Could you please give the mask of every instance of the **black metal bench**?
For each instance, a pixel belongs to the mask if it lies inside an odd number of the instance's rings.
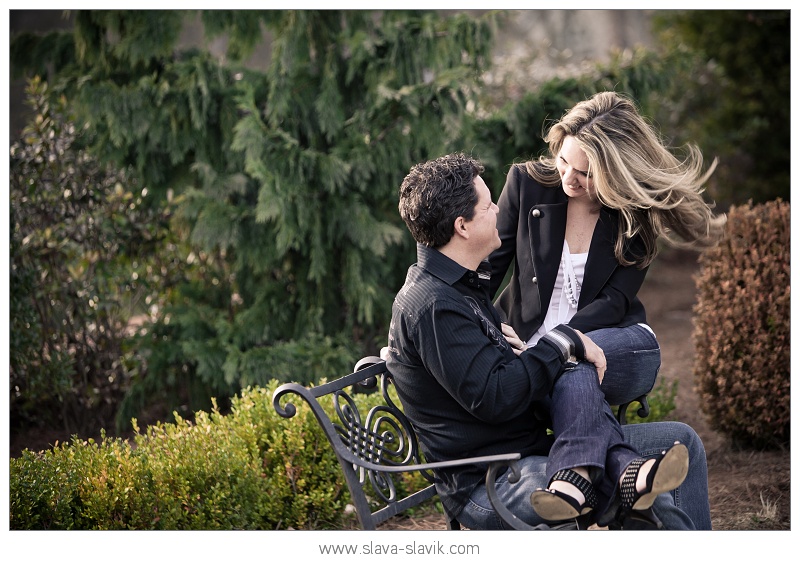
[[[498,498],[494,487],[496,475],[507,467],[511,469],[510,482],[516,482],[518,453],[503,454],[430,463],[423,461],[416,433],[400,407],[392,400],[390,392],[393,383],[384,361],[378,357],[365,357],[357,363],[353,373],[331,382],[310,388],[294,383],[283,384],[273,392],[273,406],[282,417],[291,418],[296,414],[296,407],[289,402],[282,406],[283,398],[288,394],[297,394],[309,405],[331,444],[340,463],[359,522],[364,530],[374,530],[380,523],[436,497],[432,472],[437,469],[469,464],[488,465],[486,484],[490,501],[498,515],[512,528],[521,530],[540,529],[584,529],[588,524],[587,520],[573,521],[556,526],[532,526],[523,522],[507,509]],[[399,500],[395,480],[402,473],[420,473],[430,484]],[[370,409],[367,414],[362,414],[347,388],[359,391],[380,391],[383,403]],[[619,407],[617,413],[618,420],[624,424],[627,407],[632,402],[641,403],[638,414],[645,418],[649,412],[646,395]],[[331,394],[339,422],[332,421],[317,399]],[[454,517],[445,515],[448,529],[462,529],[459,523]]]

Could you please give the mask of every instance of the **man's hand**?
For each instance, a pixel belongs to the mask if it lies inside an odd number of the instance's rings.
[[[585,356],[585,360],[595,365],[598,373],[600,383],[602,383],[606,367],[606,359],[603,350],[594,342],[588,337],[578,330],[573,330],[578,334],[582,341],[584,346]]]
[[[527,349],[527,344],[520,339],[513,328],[509,325],[501,322],[501,328],[502,332],[515,354],[519,356],[521,352]]]

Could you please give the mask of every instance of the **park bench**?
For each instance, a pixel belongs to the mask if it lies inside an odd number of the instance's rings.
[[[340,464],[362,529],[373,530],[382,523],[437,496],[432,473],[437,469],[469,464],[487,465],[486,482],[489,499],[498,515],[513,529],[586,529],[591,523],[590,515],[558,525],[534,527],[521,521],[501,503],[495,489],[495,478],[507,468],[511,469],[510,482],[516,482],[518,452],[429,463],[421,458],[419,441],[411,424],[401,409],[392,399],[390,392],[393,382],[382,358],[371,356],[359,360],[352,373],[331,382],[308,388],[296,383],[283,384],[273,392],[273,407],[282,417],[291,418],[296,414],[296,407],[284,397],[291,394],[298,395],[309,405],[332,447]],[[398,498],[396,478],[405,473],[420,473],[429,482],[423,488],[403,498]],[[381,404],[370,408],[367,414],[362,414],[351,395],[352,392],[372,392],[381,394]],[[638,414],[645,418],[650,411],[645,395],[618,407],[617,418],[624,425],[627,407],[633,402],[639,402]],[[317,399],[331,395],[338,421],[332,421]],[[460,523],[445,512],[447,528],[454,530],[462,529]]]

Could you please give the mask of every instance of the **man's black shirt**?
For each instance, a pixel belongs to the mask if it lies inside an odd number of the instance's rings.
[[[418,244],[418,262],[410,267],[404,285],[395,298],[390,331],[388,369],[394,377],[400,399],[423,444],[423,451],[429,462],[502,453],[520,453],[523,457],[536,454],[547,455],[552,444],[545,421],[538,420],[534,413],[537,404],[545,399],[565,367],[565,353],[561,343],[565,337],[582,359],[581,339],[567,326],[558,326],[559,340],[543,339],[534,347],[517,356],[502,334],[499,315],[492,304],[487,275],[467,269],[436,250]],[[437,471],[437,489],[447,510],[454,516],[461,512],[472,490],[484,479],[486,467],[468,466]]]

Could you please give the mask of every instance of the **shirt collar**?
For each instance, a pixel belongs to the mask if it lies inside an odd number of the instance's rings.
[[[421,244],[417,244],[418,263],[420,267],[426,270],[447,284],[451,286],[466,275],[466,273],[473,272],[454,261],[439,251]],[[482,260],[475,272],[480,280],[488,282],[491,277],[491,266],[487,258]]]
[[[436,249],[417,243],[417,258],[419,266],[451,286],[460,279],[469,270],[457,263]]]

